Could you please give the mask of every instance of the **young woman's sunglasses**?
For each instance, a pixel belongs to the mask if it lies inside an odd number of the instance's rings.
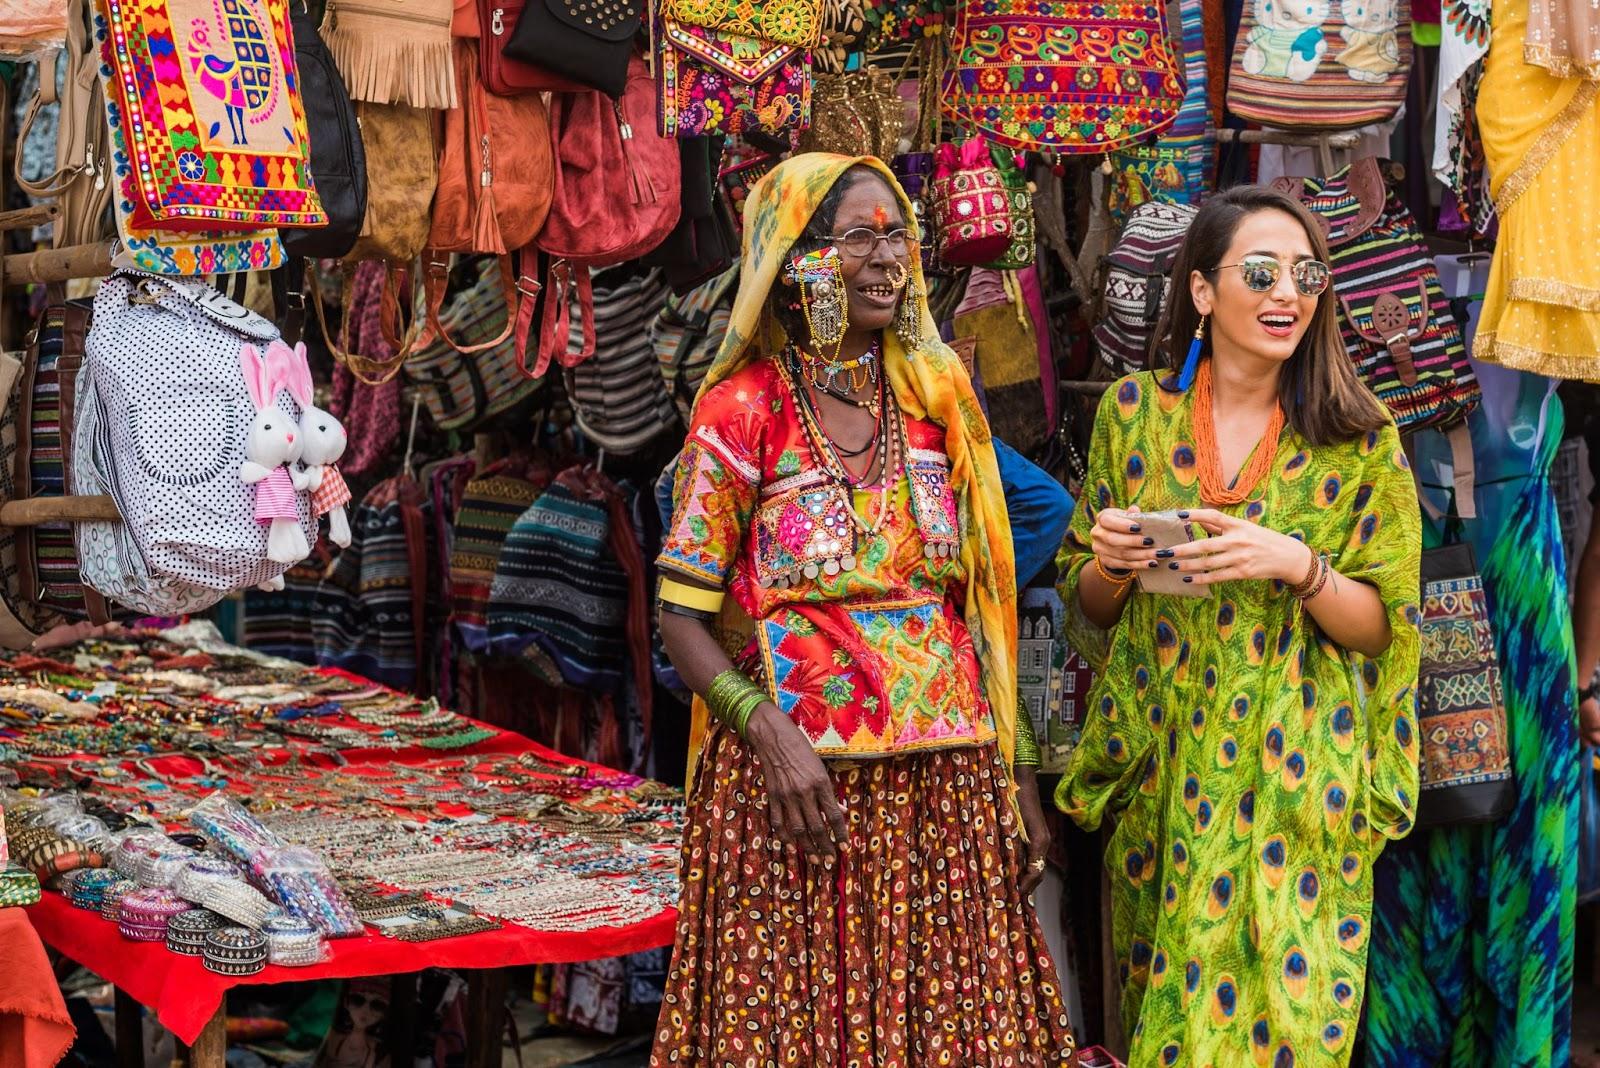
[[[1245,257],[1240,263],[1223,265],[1212,268],[1212,272],[1238,266],[1245,285],[1251,290],[1258,293],[1270,291],[1277,283],[1283,266],[1275,257],[1258,255]],[[1289,270],[1299,292],[1306,296],[1317,296],[1327,289],[1331,281],[1331,270],[1327,264],[1314,260],[1302,260],[1292,265]]]

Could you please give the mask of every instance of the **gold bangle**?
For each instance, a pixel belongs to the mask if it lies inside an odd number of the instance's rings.
[[[725,598],[725,590],[713,590],[688,585],[670,578],[662,578],[660,587],[659,600],[699,611],[715,614],[719,611]]]
[[[1109,573],[1097,555],[1093,556],[1095,569],[1101,578],[1114,587],[1117,593],[1122,593],[1133,581],[1135,576],[1131,569],[1126,575],[1119,577]]]
[[[1013,761],[1014,766],[1037,766],[1042,762],[1029,710],[1025,701],[1019,696],[1016,713]]]

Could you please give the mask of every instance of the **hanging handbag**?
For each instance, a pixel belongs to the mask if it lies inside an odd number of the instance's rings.
[[[694,401],[705,375],[714,361],[731,321],[733,301],[738,279],[738,266],[736,261],[731,268],[684,295],[669,298],[650,328],[650,340],[658,361],[662,378],[685,425],[689,424]]]
[[[487,93],[477,79],[477,49],[465,39],[456,41],[454,53],[461,106],[445,113],[443,143],[425,266],[427,341],[436,335],[465,352],[481,351],[503,344],[523,317],[508,315],[501,335],[464,348],[444,331],[438,319],[449,271],[449,252],[487,253],[500,257],[502,291],[509,310],[523,304],[531,319],[533,299],[529,284],[520,286],[509,254],[531,244],[546,221],[553,195],[554,178],[550,124],[544,103],[540,95],[498,96]]]
[[[50,51],[39,58],[38,89],[19,125],[15,143],[22,146],[41,111],[58,100],[57,64],[65,66],[60,96],[53,172],[32,181],[23,176],[23,153],[17,152],[14,170],[18,186],[30,196],[55,202],[60,212],[51,229],[53,247],[64,248],[101,241],[108,233],[106,214],[114,193],[103,93],[98,74],[101,59],[89,27],[90,7],[88,0],[69,0],[67,7],[66,46],[63,52]]]
[[[1095,154],[1150,138],[1172,125],[1184,97],[1182,68],[1168,41],[1164,4],[1087,5],[1073,0],[1038,0],[1023,7],[970,3],[959,6],[950,51],[951,62],[939,89],[944,114],[961,127],[1013,148]]]
[[[474,0],[480,25],[479,44],[480,68],[483,85],[489,92],[501,95],[514,95],[530,92],[575,92],[585,88],[582,84],[556,76],[541,68],[520,61],[507,54],[505,49],[526,5],[526,0]]]
[[[977,265],[992,262],[1006,253],[1015,238],[1010,198],[984,138],[975,136],[959,146],[948,142],[939,146],[935,156],[935,169],[932,183],[935,219],[939,234],[941,259],[950,264]]]
[[[863,50],[870,28],[865,17],[864,0],[823,0],[819,41],[812,51],[813,68],[820,73],[841,74],[849,65],[851,56]]]
[[[1240,119],[1282,129],[1326,131],[1358,128],[1391,120],[1405,100],[1412,53],[1410,0],[1366,0],[1358,4],[1333,4],[1331,0],[1310,0],[1304,5],[1251,0],[1244,7],[1227,84],[1227,109]]]
[[[276,269],[284,263],[285,251],[275,230],[188,232],[141,228],[134,220],[133,162],[127,147],[122,121],[122,108],[111,96],[103,97],[115,193],[112,198],[113,212],[120,244],[112,256],[112,268],[138,270],[160,275],[187,276]],[[97,20],[97,34],[104,32],[104,20]],[[108,69],[101,67],[102,87]]]
[[[878,67],[868,67],[847,73],[817,75],[813,89],[811,126],[798,136],[796,152],[830,152],[849,155],[866,154],[887,160],[893,157],[906,128],[906,105],[899,95],[893,75]]]
[[[444,109],[457,107],[456,84],[451,61],[452,0],[328,0],[321,32],[354,100],[380,104],[397,104],[420,108]]]
[[[310,168],[328,225],[314,229],[287,229],[280,234],[287,254],[303,257],[341,257],[350,252],[361,233],[366,215],[367,193],[367,169],[360,127],[348,91],[307,7],[295,8],[291,20],[301,95],[305,103],[307,128],[310,139]]]
[[[517,373],[512,341],[506,339],[496,346],[478,349],[483,342],[504,334],[508,313],[497,262],[485,258],[478,263],[470,284],[449,296],[438,317],[446,335],[457,339],[461,350],[437,338],[415,350],[404,364],[404,376],[421,398],[436,429],[468,431],[510,409],[537,392],[540,382]]]
[[[1497,649],[1485,594],[1469,544],[1461,543],[1424,551],[1421,560],[1422,597],[1421,648],[1418,687],[1418,723],[1422,753],[1419,763],[1421,788],[1416,819],[1418,828],[1496,821],[1512,811],[1517,795],[1511,761]]]
[[[32,528],[0,526],[0,649],[25,649],[60,620],[60,615],[29,597],[22,570],[30,547],[22,543],[21,535]],[[0,353],[0,437],[0,501],[8,502],[27,494],[19,492],[19,478],[26,478],[27,464],[17,462],[30,429],[24,403],[28,388],[24,371],[27,364],[36,354],[31,345],[28,353]]]
[[[677,225],[656,249],[641,258],[645,266],[662,268],[673,292],[683,294],[724,271],[738,256],[738,238],[731,211],[718,182],[718,166],[722,153],[723,138],[710,136],[699,138],[679,138],[677,142],[682,193],[680,217]]]
[[[613,97],[621,97],[627,86],[629,61],[643,21],[644,0],[528,0],[503,50],[506,56]]]
[[[381,176],[380,180],[368,183],[366,210],[359,237],[344,259],[348,264],[369,259],[405,264],[414,260],[427,244],[430,225],[430,208],[439,179],[436,139],[431,113],[423,108],[362,102],[355,105],[368,175]]]
[[[103,54],[108,65],[102,88],[123,108],[123,120],[139,147],[139,164],[129,175],[132,223],[139,228],[190,231],[266,227],[323,227],[327,221],[309,171],[310,147],[285,0],[236,5],[228,14],[211,0],[96,0],[116,43]]]
[[[1154,199],[1183,204],[1195,203],[1210,190],[1214,182],[1215,158],[1215,127],[1209,102],[1202,0],[1180,0],[1185,94],[1173,124],[1155,139],[1117,149],[1110,161],[1114,172],[1110,201],[1112,219],[1119,222],[1138,206]]]
[[[1032,188],[1024,168],[1025,160],[1022,154],[995,144],[991,149],[991,157],[999,173],[1002,187],[1010,203],[1012,226],[1012,239],[1005,253],[997,259],[986,265],[996,270],[1018,271],[1033,266],[1037,255],[1037,244],[1034,220]]]
[[[1453,446],[1458,449],[1465,439],[1465,418],[1481,401],[1481,391],[1466,354],[1459,326],[1440,285],[1436,265],[1409,210],[1387,183],[1381,161],[1368,156],[1328,179],[1281,177],[1273,185],[1297,198],[1326,222],[1343,340],[1348,354],[1364,382],[1387,405],[1403,433],[1427,427],[1462,428]],[[1470,471],[1470,444],[1467,440],[1467,467]]]
[[[1171,286],[1170,275],[1173,260],[1197,212],[1197,207],[1157,200],[1143,204],[1132,212],[1106,259],[1107,268],[1102,315],[1092,330],[1101,357],[1116,375],[1135,373],[1153,366],[1150,359],[1157,338],[1156,333]]]
[[[611,453],[630,456],[657,435],[679,424],[671,397],[666,387],[649,330],[669,295],[660,271],[653,271],[612,282],[603,274],[594,289],[594,357],[565,371],[566,392],[572,404],[576,423],[581,431]]]
[[[808,52],[821,30],[821,0],[799,0],[790,4],[714,1],[703,4],[678,0],[664,4],[658,11],[656,41],[660,62],[659,125],[663,136],[695,136],[715,132],[733,135],[749,130],[780,134],[810,126],[812,85]]]

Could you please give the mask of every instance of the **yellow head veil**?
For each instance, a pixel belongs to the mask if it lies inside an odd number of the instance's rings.
[[[969,578],[965,619],[972,636],[997,730],[1000,750],[1009,767],[1013,756],[1016,707],[1016,583],[1009,521],[989,427],[961,361],[941,339],[927,308],[921,262],[914,257],[910,278],[920,306],[921,341],[916,352],[908,354],[894,330],[883,332],[883,364],[898,401],[909,415],[930,420],[944,429],[962,528],[961,557]],[[769,312],[769,296],[789,249],[800,237],[829,190],[847,170],[858,165],[874,171],[892,188],[907,221],[915,218],[908,198],[888,167],[877,158],[803,152],[779,164],[753,187],[745,201],[743,266],[728,333],[701,387],[701,395],[754,359],[781,352],[787,337]],[[696,707],[696,724],[704,723],[704,710]]]

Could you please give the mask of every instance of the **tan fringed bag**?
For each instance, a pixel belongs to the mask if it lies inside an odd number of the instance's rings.
[[[321,32],[353,100],[436,109],[455,108],[458,100],[451,54],[452,0],[329,0]]]

